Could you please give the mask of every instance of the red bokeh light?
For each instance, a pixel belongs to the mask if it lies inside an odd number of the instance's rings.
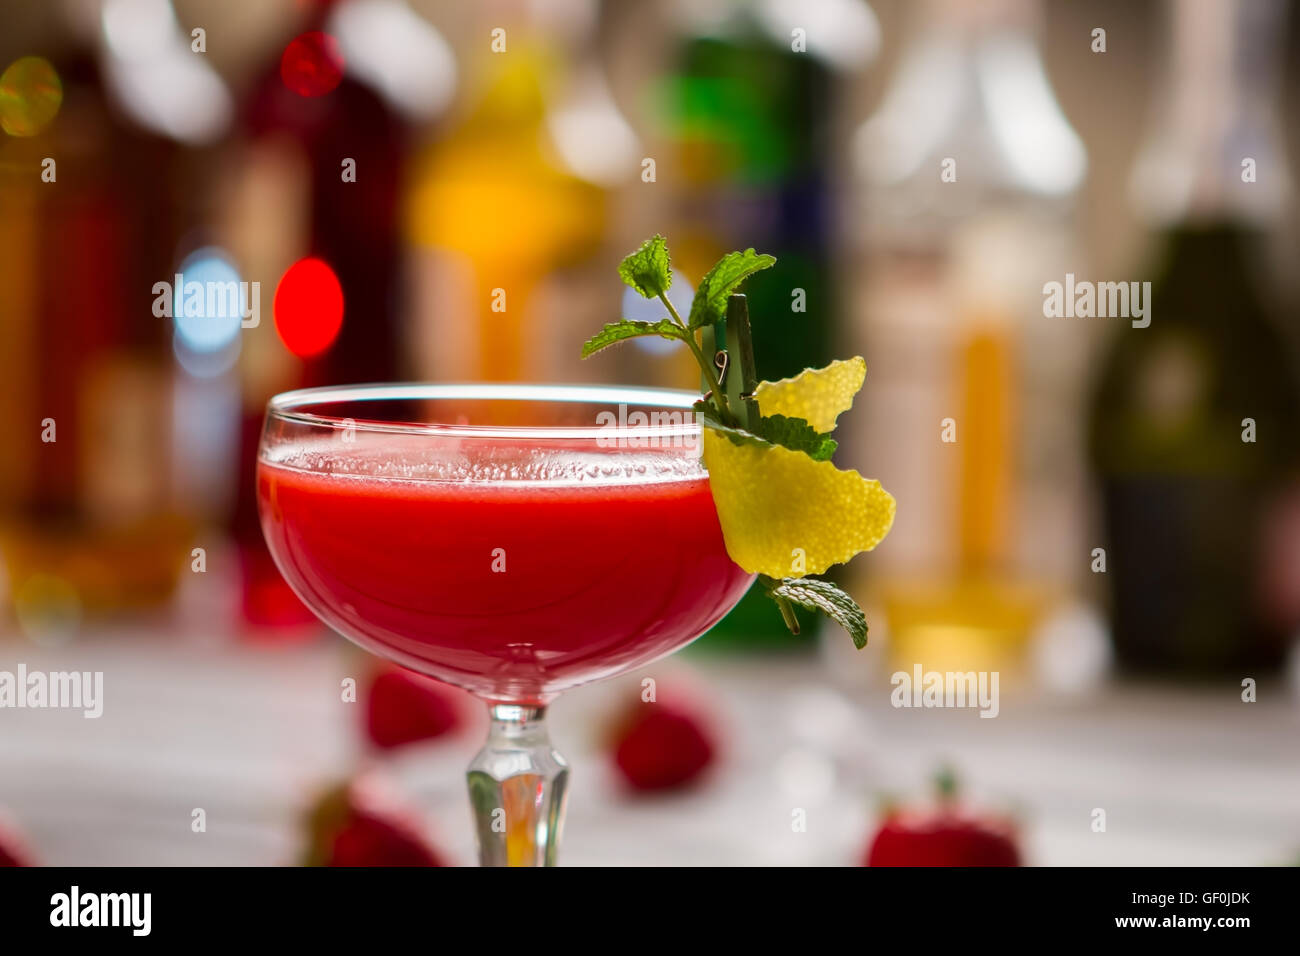
[[[289,89],[305,97],[315,97],[325,95],[335,89],[341,81],[344,69],[344,60],[337,39],[321,31],[310,31],[295,38],[288,44],[282,56],[280,67],[281,78]]]
[[[333,344],[341,328],[344,310],[342,287],[332,268],[321,259],[305,258],[293,264],[280,279],[274,296],[273,307],[275,326],[281,340],[289,351],[302,359],[320,355]]]

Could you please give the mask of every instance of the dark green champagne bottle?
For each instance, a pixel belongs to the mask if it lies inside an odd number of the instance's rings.
[[[1300,409],[1286,340],[1266,290],[1266,201],[1284,167],[1251,117],[1272,101],[1266,73],[1279,31],[1260,15],[1265,5],[1175,5],[1169,117],[1139,163],[1137,185],[1173,219],[1160,237],[1148,306],[1149,326],[1118,329],[1098,377],[1089,426],[1090,454],[1100,487],[1114,643],[1120,665],[1129,670],[1202,677],[1249,676],[1244,669],[1279,666],[1289,639],[1287,624],[1265,613],[1261,596],[1263,533],[1269,510],[1300,458]],[[1220,96],[1226,110],[1216,116],[1211,105]],[[1259,171],[1257,180],[1247,173],[1243,156]]]
[[[1257,587],[1261,574],[1261,532],[1268,504],[1294,462],[1300,419],[1285,347],[1252,275],[1254,237],[1239,224],[1222,221],[1211,225],[1179,227],[1163,237],[1163,262],[1152,288],[1149,328],[1128,328],[1117,336],[1098,383],[1090,426],[1091,454],[1100,482],[1115,646],[1121,664],[1135,670],[1180,671],[1212,675],[1234,666],[1277,666],[1285,650],[1287,634],[1260,615]]]

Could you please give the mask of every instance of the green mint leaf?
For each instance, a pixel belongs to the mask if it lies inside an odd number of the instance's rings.
[[[718,410],[711,402],[704,400],[699,400],[693,406],[699,421],[704,426],[712,429],[726,436],[735,444],[740,445],[747,444],[768,445],[772,444],[761,437],[738,426],[725,422],[719,417]]]
[[[605,325],[601,331],[585,342],[582,348],[582,357],[586,358],[603,349],[622,341],[632,338],[652,335],[671,339],[682,340],[685,333],[681,326],[668,317],[654,322],[626,320]]]
[[[783,599],[797,605],[822,612],[837,623],[848,632],[856,648],[863,649],[867,644],[868,628],[864,613],[851,596],[833,583],[818,579],[805,577],[801,578],[786,578],[774,584],[764,583],[770,596],[776,599]]]
[[[648,300],[666,294],[672,282],[669,254],[664,237],[657,235],[642,244],[638,250],[625,258],[619,265],[618,272],[623,281]]]
[[[777,445],[806,454],[815,461],[830,460],[838,443],[827,434],[817,432],[806,420],[779,415],[759,417],[756,430],[749,430],[724,422],[719,418],[716,408],[709,403],[701,401],[695,404],[694,409],[703,425],[725,435],[735,444]]]
[[[814,460],[821,461],[830,459],[837,448],[837,442],[826,433],[817,432],[805,419],[778,415],[760,417],[757,429],[759,436],[772,443],[797,451],[802,451]]]
[[[757,253],[751,248],[743,252],[731,252],[718,261],[703,278],[694,297],[688,323],[689,328],[694,330],[724,318],[728,298],[746,278],[757,272],[772,266],[777,261],[773,256]]]

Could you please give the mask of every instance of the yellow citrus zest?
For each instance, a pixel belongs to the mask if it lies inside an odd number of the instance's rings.
[[[791,418],[803,418],[818,432],[829,432],[834,428],[837,417],[851,407],[854,396],[863,386],[866,370],[865,360],[860,356],[845,360],[838,360],[821,369],[807,369],[793,377],[774,382],[761,382],[754,393],[763,416],[782,415]]]
[[[873,549],[888,533],[895,515],[895,500],[878,482],[835,467],[830,461],[815,461],[804,453],[773,445],[736,444],[720,433],[706,428],[703,437],[703,458],[709,472],[711,489],[729,555],[742,569],[779,579],[822,573],[832,565],[845,562],[861,551]]]

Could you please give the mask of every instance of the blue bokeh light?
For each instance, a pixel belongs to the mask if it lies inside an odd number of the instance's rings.
[[[224,353],[238,336],[248,303],[247,291],[235,266],[224,251],[215,247],[204,247],[190,254],[182,263],[178,271],[180,279],[173,291],[173,317],[177,334],[185,348],[192,353]]]

